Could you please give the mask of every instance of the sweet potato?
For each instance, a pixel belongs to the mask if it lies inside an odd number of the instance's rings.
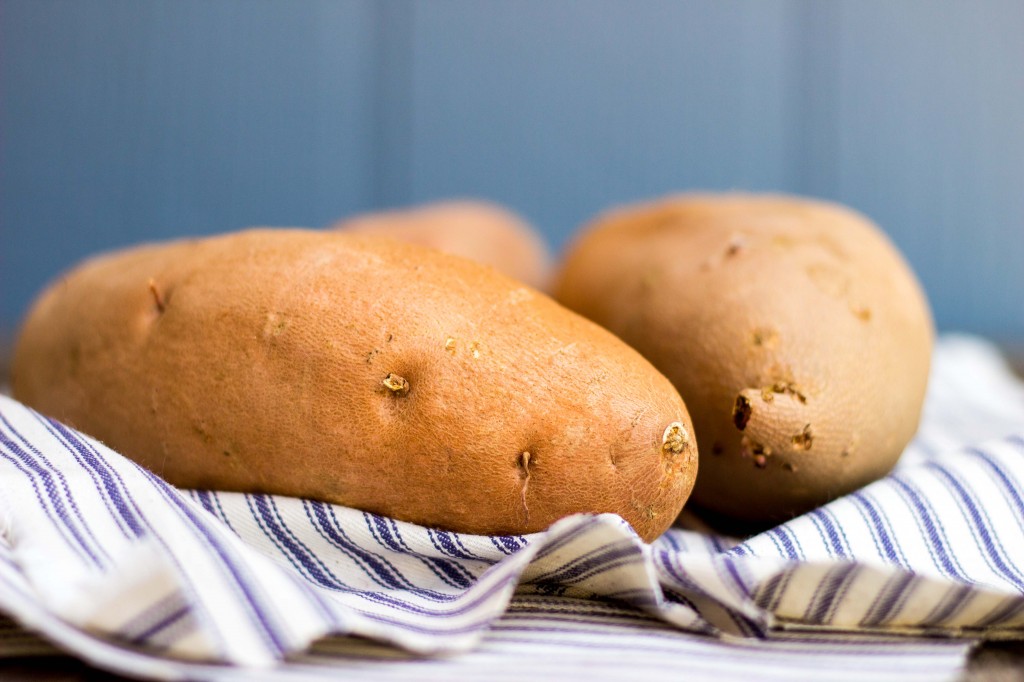
[[[37,301],[21,331],[12,364],[14,397],[99,439],[178,486],[284,494],[337,503],[433,527],[487,534],[532,532],[574,512],[617,512],[649,541],[670,525],[692,488],[696,470],[696,446],[686,408],[671,384],[637,353],[609,333],[530,288],[470,261],[391,240],[331,232],[263,229],[198,240],[140,247],[91,259],[57,281]]]
[[[694,503],[726,517],[759,523],[780,521],[809,510],[887,474],[916,431],[925,394],[934,331],[927,300],[911,269],[885,235],[865,217],[838,205],[795,197],[728,194],[680,196],[609,212],[586,229],[570,250],[556,290],[559,301],[604,325],[637,348],[672,380],[691,409],[700,446],[701,474],[694,492]]]
[[[532,227],[510,211],[488,202],[465,200],[433,203],[408,209],[359,214],[337,223],[335,229],[389,237],[410,243],[422,245],[467,258],[492,267],[539,290],[546,290],[550,284],[552,260],[545,242]]]

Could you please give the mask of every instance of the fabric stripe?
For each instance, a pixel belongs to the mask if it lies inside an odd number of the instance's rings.
[[[956,679],[971,637],[1024,635],[1024,391],[984,346],[959,340],[940,343],[922,429],[892,476],[742,542],[712,533],[696,518],[648,546],[619,518],[605,514],[564,518],[545,532],[527,536],[475,536],[431,529],[319,502],[215,491],[181,492],[87,437],[0,396],[0,613],[9,613],[10,642],[24,641],[18,623],[29,623],[58,645],[111,671],[157,679],[436,679],[469,678],[648,679],[768,680],[867,679]],[[447,657],[417,659],[394,649]],[[0,655],[4,650],[4,620],[0,618]]]

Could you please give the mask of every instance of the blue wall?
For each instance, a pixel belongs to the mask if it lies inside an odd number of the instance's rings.
[[[61,270],[89,253],[138,241],[216,232],[256,224],[323,225],[347,213],[456,195],[489,197],[522,212],[559,248],[582,222],[610,205],[688,188],[778,190],[838,199],[873,216],[907,254],[932,298],[940,328],[972,330],[1009,341],[1024,336],[1024,109],[1024,4],[1015,0],[951,1],[901,0],[645,2],[373,2],[183,2],[0,0],[0,331],[13,328],[35,292]]]

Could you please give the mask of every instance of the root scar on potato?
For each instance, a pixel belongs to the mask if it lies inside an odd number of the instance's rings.
[[[521,493],[521,500],[525,513],[525,519],[524,523],[528,523],[530,515],[526,496],[531,474],[529,467],[531,459],[531,455],[529,451],[523,451],[519,458],[518,463],[521,473],[522,482]]]
[[[148,282],[148,288],[154,300],[155,305],[158,312],[161,313],[165,312],[166,308],[166,301],[159,290],[154,278],[150,278]]]
[[[410,384],[406,379],[393,373],[389,373],[382,382],[384,386],[396,396],[405,396],[410,391]]]
[[[747,243],[743,235],[738,234],[731,237],[726,247],[725,256],[728,258],[736,256],[746,247]]]
[[[750,402],[744,395],[739,395],[736,399],[733,410],[732,416],[735,427],[739,430],[744,430],[751,417],[752,411],[752,407]]]
[[[663,434],[662,443],[662,449],[664,453],[673,455],[680,454],[685,448],[689,441],[689,434],[681,422],[672,422],[666,428]]]

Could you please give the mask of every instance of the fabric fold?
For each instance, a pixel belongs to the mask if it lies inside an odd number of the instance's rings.
[[[1024,637],[1024,391],[986,346],[965,338],[940,343],[922,429],[893,474],[859,491],[744,541],[676,527],[648,546],[620,518],[610,514],[571,516],[534,535],[487,537],[430,529],[334,505],[286,497],[207,491],[181,491],[85,435],[0,395],[0,613],[85,657],[81,642],[102,641],[131,655],[269,669],[310,653],[327,636],[358,636],[421,655],[448,655],[474,650],[516,599],[589,600],[622,605],[707,641],[749,643],[788,637],[789,632],[920,635],[960,638]]]

